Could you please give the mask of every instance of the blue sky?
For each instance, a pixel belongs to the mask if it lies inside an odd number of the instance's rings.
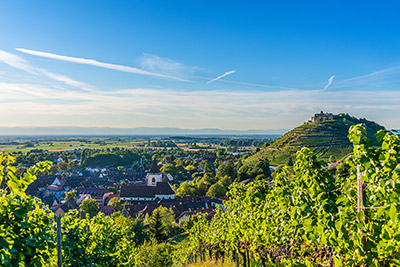
[[[244,129],[291,129],[321,110],[336,113],[343,112],[377,121],[388,128],[400,128],[400,19],[398,15],[399,1],[111,1],[17,1],[0,2],[0,126],[58,126],[159,127]]]

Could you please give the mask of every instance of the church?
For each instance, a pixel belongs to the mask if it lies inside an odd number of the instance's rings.
[[[120,199],[122,203],[128,201],[133,203],[154,201],[158,199],[175,199],[175,194],[168,182],[170,180],[172,180],[172,176],[168,175],[162,173],[159,168],[156,160],[154,159],[150,170],[146,177],[146,184],[138,184],[122,186],[120,193]]]

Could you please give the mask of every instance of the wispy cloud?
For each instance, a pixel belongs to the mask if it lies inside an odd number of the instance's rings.
[[[395,66],[393,67],[387,68],[370,73],[347,79],[340,81],[340,83],[343,83],[353,81],[361,80],[369,78],[372,78],[380,75],[389,73],[393,72],[397,72],[400,71],[400,66]]]
[[[256,87],[260,87],[272,89],[285,90],[299,90],[301,89],[291,87],[287,87],[276,85],[269,85],[253,83],[245,82],[235,81],[227,80],[223,79],[225,80],[218,80],[221,82],[236,84],[249,86]]]
[[[186,65],[182,62],[176,61],[171,59],[158,56],[159,55],[148,54],[144,53],[139,59],[141,68],[148,71],[174,77],[185,78],[192,76],[196,70],[200,70],[200,67]]]
[[[152,72],[133,67],[108,63],[106,63],[91,59],[80,58],[61,55],[46,52],[36,51],[28,49],[20,48],[15,48],[16,50],[27,54],[63,61],[74,63],[94,66],[109,69],[125,72],[143,75],[165,78],[183,81],[188,81],[181,78],[154,72]]]
[[[0,50],[0,61],[4,62],[4,63],[16,68],[23,70],[30,73],[37,74],[37,73],[34,68],[28,62],[22,58],[16,55]]]
[[[224,77],[234,73],[237,71],[233,70],[231,71],[225,72],[225,73],[207,82],[207,84],[209,84],[218,80]]]
[[[51,79],[62,82],[66,84],[71,86],[80,88],[84,90],[88,90],[89,91],[94,89],[94,87],[86,83],[74,80],[69,77],[59,74],[48,71],[44,69],[38,68],[37,67],[37,71],[41,73],[50,79]]]
[[[387,68],[376,71],[363,75],[361,75],[343,80],[335,82],[335,87],[340,88],[357,89],[357,88],[365,90],[398,90],[400,87],[400,65]]]
[[[326,90],[332,83],[335,76],[334,74],[333,76],[332,76],[328,79],[328,83],[327,84],[324,88],[323,90]]]
[[[0,61],[1,61],[15,68],[20,69],[33,74],[38,75],[43,75],[48,78],[53,80],[58,81],[71,86],[80,88],[84,90],[91,90],[94,88],[90,85],[79,81],[74,80],[71,78],[60,74],[54,73],[44,69],[33,66],[28,62],[22,58],[16,55],[0,50]]]

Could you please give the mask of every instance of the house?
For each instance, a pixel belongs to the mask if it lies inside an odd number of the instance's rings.
[[[104,205],[107,205],[112,198],[117,198],[119,201],[120,197],[120,193],[115,193],[117,194],[106,194],[104,198]]]
[[[168,182],[155,182],[155,185],[150,186],[141,184],[137,184],[124,186],[121,187],[120,198],[121,201],[139,202],[154,201],[157,199],[175,199],[175,194]]]
[[[103,206],[100,210],[100,212],[104,213],[106,216],[110,216],[111,215],[115,212],[114,208],[109,205],[105,206]]]
[[[77,205],[81,205],[84,199],[89,198],[91,198],[91,195],[89,194],[80,194],[77,199],[76,201]]]
[[[77,190],[78,198],[81,198],[81,195],[90,195],[91,198],[96,200],[99,205],[100,208],[104,206],[105,202],[104,204],[105,198],[106,200],[108,196],[113,194],[114,193],[104,188],[80,188],[78,189]]]
[[[140,214],[144,215],[148,214],[151,215],[154,210],[161,206],[172,210],[176,219],[185,212],[191,212],[209,209],[212,209],[216,204],[215,202],[219,199],[214,199],[210,197],[200,196],[191,196],[187,197],[172,199],[160,199],[159,201],[155,202],[138,203],[134,205],[124,205],[122,212],[125,216],[129,216],[134,217]],[[222,204],[222,201],[218,202]]]
[[[53,209],[55,214],[60,216],[64,216],[68,211],[74,209],[78,209],[78,205],[72,200],[68,200],[63,203],[57,206],[58,207],[51,208]]]
[[[68,192],[69,186],[67,182],[66,182],[64,178],[60,177],[56,177],[51,185],[49,185],[46,187],[46,191],[45,196],[52,195],[54,195],[58,200],[67,190]]]
[[[212,209],[201,209],[203,210],[187,211],[183,212],[182,214],[175,219],[176,223],[179,224],[183,221],[187,219],[191,216],[196,215],[201,213],[206,214],[207,214],[207,217],[210,218],[214,216],[215,215],[215,211]]]

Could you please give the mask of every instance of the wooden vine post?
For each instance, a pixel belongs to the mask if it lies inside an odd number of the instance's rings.
[[[60,267],[62,266],[62,242],[61,225],[61,216],[56,215],[57,233],[57,266]]]
[[[363,204],[364,193],[363,190],[363,183],[361,179],[360,165],[357,165],[357,212],[359,213],[364,209]]]

